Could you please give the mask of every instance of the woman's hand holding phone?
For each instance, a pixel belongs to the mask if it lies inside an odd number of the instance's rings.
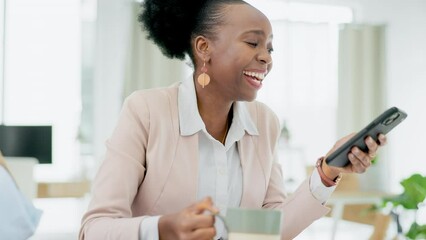
[[[406,119],[407,115],[404,111],[396,107],[391,107],[385,111],[361,130],[357,133],[353,133],[339,140],[327,154],[324,161],[320,162],[322,163],[321,167],[325,175],[331,179],[335,179],[341,172],[346,173],[364,173],[371,165],[371,160],[373,160],[379,147],[385,145],[387,140],[385,134],[389,133],[396,126]]]
[[[323,161],[322,166],[323,171],[328,178],[333,179],[337,177],[341,173],[362,173],[366,171],[371,165],[371,161],[375,158],[376,154],[380,147],[386,145],[387,139],[384,134],[379,134],[378,139],[379,143],[373,140],[372,136],[365,137],[365,143],[368,149],[367,151],[363,151],[356,146],[352,147],[350,152],[348,154],[348,158],[351,163],[343,167],[337,167],[328,165],[326,161]],[[327,157],[350,139],[356,135],[356,133],[351,133],[353,134],[348,135],[337,141],[331,150],[326,155],[325,160]]]

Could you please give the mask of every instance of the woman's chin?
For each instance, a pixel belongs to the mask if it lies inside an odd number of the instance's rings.
[[[257,96],[257,92],[253,92],[255,93],[245,95],[242,99],[238,100],[241,101],[251,102],[255,100]]]

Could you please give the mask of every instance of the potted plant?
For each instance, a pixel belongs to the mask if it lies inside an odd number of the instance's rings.
[[[407,178],[403,179],[400,183],[403,188],[403,193],[392,197],[388,197],[384,198],[380,206],[375,206],[376,210],[380,209],[383,211],[387,210],[389,215],[393,216],[396,223],[398,236],[404,236],[409,239],[426,239],[426,224],[422,224],[422,225],[418,223],[417,214],[419,207],[425,206],[426,190],[426,177],[419,174],[414,174]],[[406,211],[410,211],[414,213],[413,221],[410,224],[408,231],[404,231],[401,222],[401,214],[408,212]]]

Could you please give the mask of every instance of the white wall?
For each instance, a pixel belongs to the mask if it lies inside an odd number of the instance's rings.
[[[125,74],[126,52],[128,45],[130,45],[130,34],[132,27],[132,23],[136,19],[131,19],[133,10],[133,2],[129,0],[121,0],[119,1],[111,0],[105,1],[98,1],[97,10],[97,24],[95,58],[94,89],[94,151],[95,165],[98,165],[103,159],[104,154],[106,150],[105,146],[105,142],[112,132],[115,126],[122,104],[122,91]]]
[[[396,130],[389,135],[389,143],[388,150],[389,156],[392,160],[392,173],[395,177],[391,178],[395,184],[400,179],[408,176],[415,172],[426,174],[426,159],[423,148],[426,147],[426,140],[421,136],[426,134],[426,125],[421,123],[426,123],[426,109],[420,104],[426,102],[426,1],[420,0],[393,0],[387,1],[377,0],[375,1],[365,1],[368,7],[365,7],[363,15],[366,21],[373,22],[385,22],[387,25],[387,77],[387,100],[388,106],[397,106],[405,110],[408,114],[406,121]]]
[[[386,24],[387,28],[386,53],[386,105],[399,107],[408,113],[408,118],[396,129],[388,135],[389,143],[383,150],[389,158],[385,160],[391,164],[389,174],[391,190],[399,190],[399,181],[415,172],[426,174],[426,158],[423,152],[426,145],[424,138],[426,131],[426,111],[422,104],[426,103],[426,1],[422,0],[304,0],[294,0],[290,2],[304,2],[330,4],[348,6],[354,8],[354,15],[357,23],[375,23]]]
[[[134,0],[106,0],[97,2],[97,25],[95,55],[94,98],[94,168],[96,169],[103,160],[106,149],[105,142],[110,136],[117,123],[118,116],[122,107],[123,97],[127,96],[136,89],[152,87],[167,86],[188,75],[186,62],[174,59],[169,59],[162,54],[156,45],[146,38],[136,20],[140,9]],[[89,169],[87,177],[92,178],[96,172]]]

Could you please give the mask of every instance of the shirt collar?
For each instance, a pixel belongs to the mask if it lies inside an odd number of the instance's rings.
[[[256,126],[253,121],[250,114],[249,113],[245,102],[236,101],[235,103],[234,101],[234,119],[233,121],[237,123],[250,135],[258,135],[258,131]]]
[[[201,118],[200,113],[199,115],[198,109],[195,89],[194,82],[191,76],[186,79],[179,85],[178,96],[178,106],[179,118],[180,132],[182,136],[187,136],[192,135],[201,130],[205,129],[205,125]]]
[[[194,82],[191,76],[186,79],[179,85],[178,96],[178,108],[179,116],[180,134],[183,136],[187,136],[192,135],[201,130],[205,130],[205,125],[201,118],[198,110],[195,87]],[[258,131],[256,126],[252,120],[245,103],[238,101],[234,103],[233,112],[233,123],[242,128],[246,132],[251,135],[258,135]]]

